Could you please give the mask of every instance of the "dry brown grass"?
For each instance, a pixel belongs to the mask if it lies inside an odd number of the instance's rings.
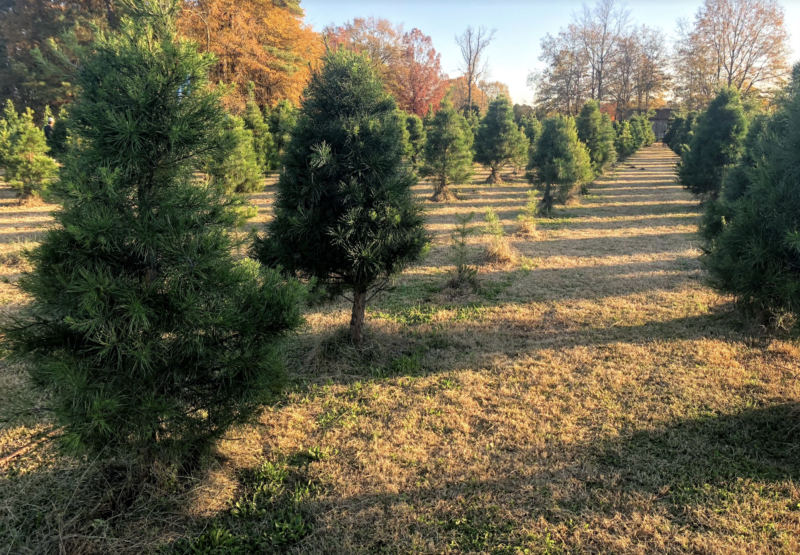
[[[358,351],[340,338],[349,318],[344,302],[308,312],[308,327],[286,348],[294,387],[250,429],[234,432],[197,476],[179,486],[130,486],[121,471],[59,456],[51,446],[35,450],[0,470],[0,542],[0,553],[71,553],[141,553],[182,536],[196,536],[216,522],[239,534],[244,528],[227,514],[228,501],[242,495],[241,471],[267,460],[289,465],[291,482],[315,484],[314,493],[290,502],[313,528],[299,543],[274,550],[308,554],[375,553],[800,553],[800,350],[796,344],[757,327],[737,314],[730,302],[705,286],[695,236],[699,205],[673,181],[673,153],[656,146],[637,154],[613,176],[601,179],[587,198],[539,223],[539,241],[516,235],[508,241],[528,262],[510,267],[481,267],[481,291],[454,298],[444,287],[452,269],[449,235],[459,214],[493,206],[507,230],[513,230],[528,186],[509,175],[501,186],[482,187],[485,172],[457,190],[461,201],[445,204],[426,203],[433,244],[429,257],[408,271],[368,310],[369,347]],[[37,236],[47,214],[4,203],[0,209],[0,253],[6,256]],[[0,453],[11,452],[48,424],[37,412],[1,432]],[[24,372],[7,364],[0,372],[0,403],[24,391]],[[255,195],[260,223],[267,221],[272,192]],[[24,301],[10,286],[1,285],[2,302],[12,305]],[[470,238],[476,260],[491,238]],[[13,279],[20,269],[6,262],[0,270]],[[328,455],[303,459],[303,452],[318,447]],[[419,197],[429,197],[431,185],[418,186]]]

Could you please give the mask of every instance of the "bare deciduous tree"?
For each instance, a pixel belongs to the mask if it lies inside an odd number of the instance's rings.
[[[486,49],[494,38],[495,29],[490,30],[483,27],[475,29],[469,25],[464,32],[455,38],[456,43],[459,47],[462,55],[462,65],[460,69],[466,78],[468,90],[468,109],[470,116],[472,113],[472,89],[485,75],[488,67],[488,62],[484,55]]]
[[[679,36],[675,54],[676,94],[691,108],[702,108],[714,95],[719,86],[731,86],[746,94],[757,90],[772,89],[781,85],[788,75],[788,35],[784,23],[784,10],[776,0],[706,0],[696,15],[692,26],[683,21],[679,28]]]
[[[607,71],[617,53],[619,42],[625,35],[629,22],[629,11],[617,5],[616,0],[600,0],[592,9],[584,3],[583,11],[580,16],[575,17],[574,25],[587,56],[591,70],[591,97],[602,102],[606,93],[607,77]]]

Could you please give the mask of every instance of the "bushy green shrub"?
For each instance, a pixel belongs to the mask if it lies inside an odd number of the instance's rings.
[[[368,58],[340,48],[325,55],[321,72],[314,74],[306,91],[299,117],[283,159],[284,169],[278,182],[274,219],[269,223],[267,236],[256,241],[252,253],[266,265],[283,268],[287,273],[318,282],[333,293],[348,291],[352,294],[351,340],[357,345],[362,343],[366,301],[407,265],[420,257],[428,242],[420,205],[414,198],[411,187],[417,183],[414,173],[403,161],[402,137],[405,124],[398,119],[395,101],[384,92],[383,85]]]
[[[628,121],[616,122],[616,127],[615,150],[619,158],[624,160],[636,152],[636,150],[630,124]]]
[[[156,457],[193,458],[233,426],[246,422],[279,392],[283,379],[279,342],[283,335],[300,325],[300,285],[250,261],[238,262],[231,256],[235,243],[228,230],[237,223],[242,199],[225,195],[220,187],[209,186],[195,177],[206,153],[227,152],[235,142],[226,131],[219,95],[208,87],[207,74],[216,61],[212,55],[198,53],[196,45],[176,37],[174,5],[154,0],[131,0],[118,31],[99,35],[81,57],[76,77],[81,91],[71,110],[71,129],[79,140],[70,146],[62,173],[53,190],[63,207],[54,213],[55,225],[28,257],[33,269],[18,282],[31,301],[16,320],[4,326],[5,346],[14,356],[27,358],[33,383],[46,393],[64,445],[74,451],[90,450],[98,456],[132,451],[144,464]]]

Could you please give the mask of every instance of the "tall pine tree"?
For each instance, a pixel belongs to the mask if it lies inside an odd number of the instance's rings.
[[[236,245],[228,230],[238,222],[242,199],[225,195],[221,187],[208,185],[194,176],[206,157],[230,149],[235,140],[227,132],[219,95],[208,87],[207,75],[215,57],[198,53],[195,44],[176,38],[174,23],[178,4],[157,0],[130,0],[118,32],[99,36],[81,60],[77,74],[82,91],[71,112],[71,130],[76,136],[55,189],[63,208],[54,213],[56,224],[29,256],[33,269],[18,282],[32,300],[18,320],[5,328],[6,348],[31,362],[32,383],[48,393],[57,423],[63,428],[62,442],[73,451],[89,450],[106,455],[133,451],[144,464],[156,457],[192,458],[232,426],[246,422],[279,392],[283,374],[278,341],[301,323],[298,305],[301,287],[252,261],[235,261],[231,251]]]
[[[693,193],[697,195],[708,195],[715,199],[719,194],[726,171],[737,162],[742,152],[747,130],[747,123],[739,92],[732,88],[723,88],[711,103],[706,111],[698,118],[688,150],[684,151],[681,161],[678,166],[678,177],[682,184]]]
[[[332,292],[352,294],[351,339],[357,345],[362,344],[366,302],[407,265],[420,257],[428,241],[421,210],[410,189],[417,182],[413,172],[403,161],[403,122],[397,117],[396,104],[386,93],[368,58],[344,49],[327,53],[322,71],[312,76],[291,141],[283,157],[284,168],[278,183],[274,220],[269,223],[267,236],[255,243],[252,254],[268,266],[280,266],[287,272],[328,287]]]
[[[475,142],[475,161],[490,168],[490,173],[486,183],[503,183],[499,173],[504,166],[523,160],[527,155],[529,142],[525,134],[521,132],[514,119],[513,109],[508,99],[501,95],[490,102],[487,113],[481,122]]]

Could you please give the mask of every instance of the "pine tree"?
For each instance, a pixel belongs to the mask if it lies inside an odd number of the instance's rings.
[[[582,108],[576,122],[579,139],[585,144],[589,152],[593,170],[595,175],[599,175],[611,164],[616,160],[616,153],[614,147],[615,136],[613,126],[609,116],[601,113],[599,105],[596,101],[588,101]]]
[[[49,151],[44,133],[41,128],[35,124],[33,111],[29,108],[22,114],[10,116],[9,111],[14,109],[10,101],[6,113],[6,123],[5,130],[0,130],[0,135],[8,135],[8,144],[0,146],[0,150],[5,151],[2,155],[6,175],[5,180],[12,188],[16,190],[21,200],[25,201],[33,197],[41,197],[45,195],[50,184],[55,178],[58,172],[58,167],[54,159],[46,155]],[[4,139],[0,138],[0,142],[5,143]]]
[[[220,187],[210,186],[195,177],[205,155],[228,151],[236,140],[224,131],[226,114],[220,109],[220,95],[209,87],[207,76],[214,56],[198,54],[195,44],[176,38],[174,22],[178,4],[151,0],[131,0],[118,32],[100,35],[80,59],[77,77],[82,91],[71,109],[71,130],[76,136],[54,191],[63,205],[54,215],[56,224],[29,256],[33,269],[18,282],[32,300],[19,319],[4,330],[8,350],[30,361],[32,382],[48,394],[65,446],[73,451],[91,450],[96,454],[134,453],[144,465],[156,457],[193,458],[232,426],[246,422],[278,393],[283,379],[279,345],[280,337],[300,325],[300,286],[251,261],[235,261],[231,253],[236,244],[227,230],[236,225],[244,199],[225,195]]]
[[[760,133],[748,137],[750,155],[754,157],[755,162],[742,177],[748,182],[736,193],[741,196],[729,201],[724,194],[717,202],[709,202],[709,211],[718,211],[721,205],[726,216],[716,233],[708,235],[703,260],[709,272],[711,284],[722,293],[729,294],[761,316],[800,315],[800,210],[800,96],[797,89],[797,70],[794,79],[788,90],[789,100],[769,121],[757,124],[766,127]],[[703,116],[698,123],[697,137],[705,134],[705,127],[711,123]],[[796,331],[800,331],[800,320],[795,319]]]
[[[279,169],[281,166],[281,160],[284,153],[289,144],[295,126],[297,122],[297,111],[289,100],[281,100],[268,114],[267,121],[270,131],[273,135],[274,147],[271,163],[271,169]]]
[[[263,177],[262,168],[258,162],[258,158],[253,145],[254,140],[253,133],[245,128],[245,124],[242,118],[228,115],[220,134],[234,138],[234,145],[230,150],[220,151],[210,158],[206,171],[210,178],[211,183],[221,186],[228,193],[253,193],[262,191],[265,185]]]
[[[630,125],[627,121],[617,122],[616,130],[615,149],[619,158],[624,160],[636,151]]]
[[[646,139],[644,130],[640,119],[636,114],[629,119],[629,123],[632,140],[633,150],[630,154],[633,154],[644,146]]]
[[[709,194],[714,199],[719,194],[724,176],[728,168],[737,162],[742,152],[744,139],[747,131],[747,123],[741,101],[739,92],[731,88],[726,88],[721,90],[705,112],[698,118],[695,130],[688,148],[683,154],[677,170],[680,182],[695,195]]]
[[[274,152],[276,147],[273,137],[268,124],[264,120],[263,114],[251,94],[250,98],[246,104],[245,110],[242,116],[245,128],[252,133],[252,144],[257,164],[260,169],[262,174],[266,175],[271,170],[276,169],[273,165],[276,156]]]
[[[58,117],[56,118],[50,138],[48,140],[48,146],[50,147],[52,156],[58,160],[62,160],[67,150],[67,145],[70,139],[69,128],[69,115],[67,106],[62,106],[59,111]]]
[[[415,114],[408,114],[406,121],[406,127],[409,136],[408,141],[408,146],[406,155],[415,169],[421,165],[426,141],[426,133],[423,121],[420,117]]]
[[[512,104],[503,96],[499,96],[490,102],[487,112],[480,125],[475,143],[475,161],[491,168],[487,183],[502,183],[499,171],[507,165],[516,163],[527,156],[529,142],[527,138],[514,121]]]
[[[448,186],[453,183],[463,183],[472,176],[473,169],[472,164],[473,154],[472,150],[473,140],[472,130],[464,117],[457,113],[449,101],[445,100],[442,104],[439,111],[429,121],[425,151],[425,161],[421,171],[423,176],[434,177],[434,193],[431,200],[438,201],[447,201],[454,197]]]
[[[545,119],[537,150],[530,163],[531,169],[535,169],[538,180],[546,186],[541,205],[543,211],[547,213],[551,212],[555,202],[565,203],[577,187],[591,180],[592,176],[590,157],[586,148],[579,140],[574,120],[567,116],[558,115]]]
[[[274,219],[269,223],[267,236],[256,241],[252,253],[266,265],[282,267],[287,273],[314,280],[332,293],[350,292],[352,296],[351,339],[357,346],[362,343],[366,302],[406,266],[420,257],[428,242],[420,205],[414,198],[411,188],[416,182],[414,172],[403,162],[402,123],[398,119],[394,100],[384,92],[382,83],[368,58],[344,49],[327,53],[321,71],[313,75],[305,95],[298,121],[283,159],[284,170],[278,182]]]

